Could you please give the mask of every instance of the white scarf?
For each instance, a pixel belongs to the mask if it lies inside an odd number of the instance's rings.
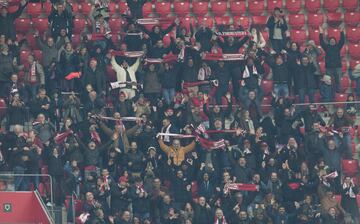
[[[248,78],[250,77],[250,73],[247,65],[246,64],[245,69],[243,73],[243,78],[246,79],[244,78]],[[253,65],[252,67],[253,75],[258,74],[257,71],[256,66]]]
[[[162,129],[162,133],[170,134],[170,129],[172,125],[170,124],[165,128],[164,126]],[[164,142],[170,142],[170,136],[169,135],[165,135],[164,138]]]
[[[349,188],[349,189],[346,193],[347,196],[348,194],[350,198],[356,198],[356,194],[354,193],[353,188],[352,186],[348,186],[345,182],[343,185],[343,189]]]

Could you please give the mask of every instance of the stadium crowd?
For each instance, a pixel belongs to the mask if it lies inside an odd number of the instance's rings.
[[[72,33],[74,28],[72,6],[66,1],[51,1],[52,7],[48,17],[50,32],[44,33],[35,30],[33,34],[42,53],[40,61],[32,54],[28,55],[26,63],[20,63],[20,49],[26,48],[28,40],[17,40],[14,22],[28,5],[27,0],[21,0],[17,12],[10,13],[4,0],[0,16],[0,95],[5,100],[0,147],[0,171],[18,174],[50,174],[54,188],[49,190],[48,179],[36,177],[14,177],[14,190],[38,189],[46,202],[50,202],[49,193],[53,191],[55,205],[68,205],[69,197],[78,196],[76,202],[81,205],[76,214],[83,223],[96,223],[215,224],[358,223],[358,214],[356,172],[343,172],[342,160],[353,160],[352,147],[357,104],[318,106],[314,104],[296,106],[295,102],[333,102],[335,94],[341,91],[342,66],[340,53],[346,39],[342,31],[340,39],[324,37],[320,26],[320,44],[325,56],[326,75],[322,74],[318,59],[322,53],[314,41],[309,41],[304,48],[291,41],[282,9],[276,7],[266,23],[270,39],[265,38],[258,24],[251,24],[247,30],[238,24],[213,28],[204,23],[187,27],[179,20],[156,19],[142,20],[142,8],[145,0],[127,0],[130,11],[123,15],[122,37],[115,42],[109,24],[109,2],[105,0],[94,0],[89,18],[91,26],[76,47],[72,41]],[[177,32],[167,45],[163,39],[173,29]],[[264,88],[265,81],[271,81],[274,87]],[[356,95],[348,94],[348,101],[355,101]],[[5,181],[1,181],[3,191],[9,187]],[[267,103],[263,101],[264,97],[273,99]],[[349,75],[360,71],[348,71]]]

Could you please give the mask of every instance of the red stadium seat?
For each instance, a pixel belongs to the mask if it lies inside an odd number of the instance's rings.
[[[117,12],[117,7],[116,3],[112,2],[110,2],[108,7],[111,15],[118,13]]]
[[[288,11],[292,13],[298,13],[301,9],[302,0],[286,0],[286,4],[285,7],[287,10]]]
[[[121,28],[124,23],[124,21],[120,18],[110,18],[109,21],[109,26],[112,32],[117,32],[121,30]]]
[[[312,14],[310,13],[307,15],[308,19],[308,24],[310,27],[314,27],[317,28],[324,23],[324,18],[323,14],[318,14],[314,13]]]
[[[301,45],[306,42],[307,38],[307,35],[305,30],[291,30],[290,33],[291,40],[299,44],[300,45]]]
[[[306,0],[305,3],[305,9],[306,9],[310,12],[316,12],[320,10],[321,6],[321,1],[319,0]]]
[[[342,20],[342,13],[341,13],[332,12],[327,14],[327,21],[328,25],[333,26],[337,26],[341,24]]]
[[[0,98],[0,117],[2,118],[6,115],[7,109],[7,105],[4,99]]]
[[[340,30],[335,28],[335,29],[330,28],[328,29],[327,30],[327,36],[328,38],[333,37],[335,37],[338,42],[340,38],[340,32],[341,34]]]
[[[28,57],[31,53],[31,52],[26,50],[22,50],[21,52],[20,50],[20,63],[26,65],[24,64],[28,64],[28,60],[27,62]]]
[[[274,8],[279,7],[277,8],[281,8],[283,7],[282,2],[281,0],[268,0],[267,4],[267,8],[268,12],[270,12],[274,10]]]
[[[41,3],[29,3],[26,8],[26,13],[32,16],[33,17],[37,17],[41,15],[42,13],[42,7]]]
[[[206,27],[212,28],[214,24],[213,22],[213,18],[211,17],[206,16],[204,17],[199,17],[198,19],[198,23],[201,24],[205,24]]]
[[[174,8],[174,12],[179,16],[184,16],[190,13],[190,3],[188,2],[174,2],[173,4]]]
[[[28,32],[30,27],[31,27],[31,23],[30,19],[26,18],[19,18],[15,20],[15,26],[16,32],[18,32],[24,34]]]
[[[156,12],[162,17],[166,17],[167,15],[171,14],[171,3],[169,2],[156,2],[155,5]]]
[[[74,22],[74,26],[73,31],[74,33],[78,34],[84,31],[84,30],[86,26],[86,20],[81,18],[75,18],[73,22]]]
[[[264,96],[263,99],[261,107],[262,113],[265,114],[269,113],[271,109],[271,103],[272,99],[271,96]]]
[[[349,44],[348,47],[348,51],[352,59],[360,59],[360,45],[358,44]]]
[[[305,16],[302,14],[289,14],[288,18],[289,20],[289,24],[291,27],[292,28],[296,28],[298,29],[304,26],[305,24]]]
[[[82,14],[87,15],[89,15],[91,11],[92,6],[91,3],[88,3],[84,2],[79,6],[81,6],[81,10]]]
[[[32,20],[33,28],[37,30],[41,33],[43,33],[48,30],[48,19],[46,18],[33,18]]]
[[[45,12],[46,15],[49,15],[50,14],[52,9],[52,5],[51,2],[45,2],[43,5]]]
[[[309,30],[309,40],[314,40],[317,45],[321,44],[320,43],[319,38],[319,30],[317,29],[312,29],[314,30]]]
[[[34,50],[34,49],[38,49],[39,48],[36,42],[36,40],[33,34],[32,33],[28,33],[24,38],[26,38],[26,40],[30,48]]]
[[[113,82],[117,80],[116,73],[112,67],[111,65],[107,65],[106,70],[107,76],[107,80],[111,82]]]
[[[358,8],[359,2],[358,0],[343,0],[342,2],[343,8],[347,10],[354,11]]]
[[[153,6],[151,2],[147,2],[143,5],[142,12],[144,17],[148,17],[152,12],[152,10]]]
[[[207,14],[208,12],[208,2],[192,2],[192,7],[193,5],[192,9],[193,13],[197,15],[198,16],[203,16]]]
[[[329,11],[333,12],[338,10],[340,6],[340,4],[339,0],[327,0],[323,1],[323,7],[328,11]]]
[[[357,26],[359,24],[360,18],[360,12],[348,12],[344,14],[344,21],[347,26]]]
[[[250,23],[249,17],[245,16],[235,16],[233,17],[234,25],[239,26],[240,26],[240,25],[246,29],[249,27]]]
[[[79,11],[79,4],[75,3],[70,3],[71,5],[73,14],[77,14]]]
[[[335,96],[335,101],[338,102],[346,102],[347,100],[347,94],[336,93]],[[338,107],[343,107],[346,105],[344,104],[337,104]]]
[[[340,90],[343,94],[350,86],[350,81],[349,76],[343,76],[342,78],[341,76],[340,85]]]
[[[41,174],[48,174],[48,166],[45,165],[41,167]],[[49,182],[49,177],[45,176],[42,177],[42,182]]]
[[[334,196],[337,202],[340,203],[341,203],[342,196],[340,195],[336,195]]]
[[[264,95],[265,96],[266,96],[270,95],[273,89],[273,81],[271,80],[262,80],[261,83],[261,87],[263,91]]]
[[[81,41],[81,37],[80,34],[72,34],[72,36],[71,40],[72,44],[74,47],[75,48],[80,45]]]
[[[230,23],[231,17],[227,16],[216,16],[215,18],[215,22],[217,26],[219,25],[223,25],[228,26]]]
[[[360,194],[358,194],[356,195],[357,201],[357,206],[360,207]]]
[[[125,14],[130,11],[129,10],[127,3],[128,2],[122,2],[122,1],[116,4],[118,4],[118,9],[121,14]],[[143,9],[144,12],[144,8],[147,3],[145,3]],[[146,14],[142,15],[145,16],[145,15]],[[152,12],[152,9],[151,10]]]
[[[252,24],[257,25],[255,26],[265,27],[266,25],[266,24],[268,17],[266,16],[253,16],[252,19]]]
[[[352,43],[359,43],[360,39],[360,28],[352,27],[354,28],[348,28],[346,31],[346,36],[348,41]]]
[[[350,63],[350,68],[352,69],[356,68],[354,67],[360,64],[360,60],[351,60]],[[360,131],[359,129],[359,133],[360,135]]]
[[[171,35],[170,34],[166,34],[163,38],[164,47],[169,47],[171,43]]]
[[[43,56],[42,51],[40,50],[33,50],[33,54],[37,61],[42,62]]]
[[[264,1],[252,1],[248,6],[249,12],[253,15],[259,15],[263,13],[265,8]]]
[[[216,16],[220,16],[226,14],[227,10],[227,2],[223,1],[220,1],[216,2],[211,2],[211,6],[213,14]]]
[[[182,17],[184,18],[180,18],[181,24],[181,26],[186,28],[188,32],[189,30],[190,32],[190,24],[192,24],[193,28],[196,23],[196,21],[194,17]]]
[[[234,15],[241,15],[245,14],[246,10],[246,5],[245,1],[231,1],[230,4],[230,12]]]
[[[325,62],[323,61],[319,61],[320,70],[322,74],[325,74],[326,73]]]
[[[191,184],[192,199],[193,198],[197,198],[198,194],[198,185],[196,181],[192,181]]]
[[[344,174],[350,176],[354,176],[358,173],[359,167],[358,160],[347,160],[343,159],[342,162],[342,169]]]

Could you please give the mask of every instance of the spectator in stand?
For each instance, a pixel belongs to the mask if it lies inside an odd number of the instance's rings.
[[[116,72],[117,76],[117,81],[120,82],[119,85],[122,90],[126,95],[127,99],[131,99],[135,96],[135,92],[137,88],[137,81],[136,76],[135,74],[138,69],[140,63],[140,59],[138,58],[134,64],[130,66],[129,65],[127,61],[125,60],[122,61],[121,66],[118,64],[114,56],[112,56],[111,60],[111,64]]]
[[[23,11],[26,7],[29,1],[25,0],[21,0],[18,8],[15,12],[11,13],[8,12],[8,10],[7,6],[3,5],[1,5],[0,22],[0,27],[1,27],[0,31],[0,35],[5,35],[5,38],[8,38],[14,41],[16,40],[16,34],[14,22],[21,15]]]
[[[300,102],[300,103],[304,103],[305,102],[305,98],[306,94],[309,98],[309,102],[314,104],[315,98],[314,100],[315,95],[316,83],[316,78],[315,71],[316,73],[316,68],[310,61],[308,57],[309,56],[303,55],[300,60],[300,61],[295,64],[294,67],[297,72],[295,73],[293,78],[296,92],[299,94]],[[290,68],[291,71],[295,71],[293,70]]]
[[[101,95],[105,95],[106,89],[106,81],[103,75],[105,73],[98,67],[97,62],[98,61],[94,58],[91,58],[90,61],[89,67],[87,67],[82,75],[82,80],[84,88],[88,85],[90,85],[93,87],[96,92],[101,93]]]
[[[342,61],[340,52],[345,42],[345,35],[343,29],[344,28],[341,28],[340,39],[337,43],[337,40],[333,37],[328,37],[328,42],[325,42],[324,37],[324,32],[322,27],[320,25],[319,29],[320,35],[319,33],[320,44],[323,49],[325,52],[325,63],[326,71],[327,75],[331,75],[332,76],[334,81],[335,81],[335,91],[338,92],[340,91],[340,79],[342,75]]]
[[[56,41],[61,34],[62,30],[65,30],[66,34],[67,35],[69,39],[71,39],[73,24],[73,19],[71,14],[61,2],[57,2],[59,3],[56,3],[56,8],[54,7],[48,17],[48,20],[50,24],[51,30],[51,34],[55,41]]]
[[[266,61],[270,66],[272,69],[272,77],[274,85],[274,92],[277,97],[288,97],[289,95],[289,88],[290,76],[287,64],[284,60],[282,55],[275,55],[275,59],[273,55],[269,55],[268,57],[267,55]]]
[[[285,47],[286,39],[286,35],[285,33],[288,29],[286,21],[284,17],[284,13],[282,9],[281,9],[277,7],[275,8],[274,9],[274,13],[269,18],[266,25],[269,30],[269,37],[271,44],[272,49],[277,53],[280,53]]]
[[[37,61],[33,55],[29,55],[27,59],[29,64],[29,67],[27,71],[26,70],[25,78],[24,82],[30,93],[31,98],[37,97],[36,96],[37,92],[40,86],[45,86],[45,76],[43,68],[41,64]]]
[[[1,89],[3,89],[8,81],[9,81],[10,76],[15,72],[14,61],[14,56],[9,53],[9,49],[8,45],[5,44],[0,46],[0,85]]]
[[[196,41],[200,43],[201,49],[200,47],[201,52],[210,52],[211,50],[211,41],[213,34],[211,28],[207,27],[205,22],[203,22],[200,26],[196,33],[195,32],[195,37]]]
[[[319,86],[321,77],[322,76],[319,63],[319,57],[322,53],[320,49],[318,48],[313,40],[309,40],[303,53],[304,54],[309,57],[309,60],[312,65],[315,66],[316,70],[314,74],[315,74],[316,79],[316,87],[318,90]]]
[[[143,18],[142,9],[143,6],[146,2],[146,0],[127,0],[127,3],[130,9],[131,15],[132,18],[137,19],[141,19]]]

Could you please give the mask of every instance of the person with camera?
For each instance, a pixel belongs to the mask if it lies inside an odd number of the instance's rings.
[[[286,21],[284,17],[284,12],[280,8],[276,7],[272,16],[270,16],[266,24],[269,30],[269,37],[273,50],[277,53],[279,53],[284,49],[286,41],[286,35],[285,33],[288,29]]]

